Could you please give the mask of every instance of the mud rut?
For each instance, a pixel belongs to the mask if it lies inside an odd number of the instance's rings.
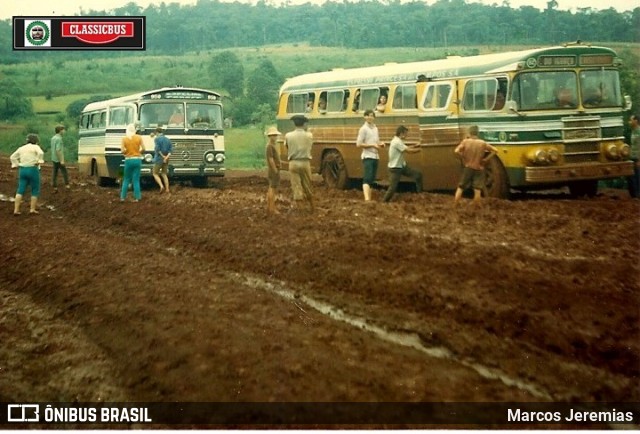
[[[622,191],[609,191],[587,201],[558,194],[511,201],[487,200],[482,207],[452,207],[451,195],[400,193],[395,203],[364,205],[358,191],[333,191],[316,182],[315,193],[320,211],[311,215],[302,207],[292,209],[286,180],[278,204],[283,214],[269,218],[264,211],[265,180],[259,176],[229,177],[206,189],[177,186],[170,197],[145,189],[142,203],[119,203],[116,189],[95,187],[90,181],[73,175],[73,189],[53,195],[48,184],[50,170],[44,167],[41,216],[11,217],[12,202],[3,201],[0,285],[0,361],[0,398],[5,401],[396,401],[635,401],[639,399],[640,343],[639,201],[629,200]],[[4,158],[0,167],[0,195],[14,195],[15,181]]]

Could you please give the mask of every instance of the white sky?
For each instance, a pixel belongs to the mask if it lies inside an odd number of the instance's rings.
[[[132,2],[144,8],[150,4],[160,4],[162,0],[0,0],[0,19],[7,19],[13,16],[70,16],[80,13],[80,5],[85,11],[90,9],[103,10],[111,10],[125,5]],[[612,7],[621,12],[631,10],[640,6],[640,0],[557,0],[560,10],[574,10],[589,7],[600,10]],[[511,7],[517,8],[526,4],[540,9],[545,9],[548,0],[509,0]],[[502,0],[466,0],[470,2],[481,2],[489,5],[494,4],[502,5]],[[195,4],[197,0],[165,0],[165,3]],[[302,4],[307,2],[322,3],[324,0],[291,0],[290,4]],[[268,4],[278,5],[284,2],[281,0],[267,0]],[[437,0],[422,0],[429,4],[433,4]],[[249,3],[256,1],[250,0],[238,0]],[[235,1],[233,0],[221,0],[225,1]]]

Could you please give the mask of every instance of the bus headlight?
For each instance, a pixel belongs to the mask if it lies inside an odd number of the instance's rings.
[[[213,152],[207,152],[204,156],[205,162],[211,164],[215,161],[215,156]]]
[[[626,144],[623,144],[619,149],[619,155],[624,159],[628,159],[630,156],[630,146]]]
[[[614,160],[616,160],[620,157],[617,146],[614,144],[608,144],[606,148],[606,154],[607,158]]]
[[[554,163],[558,162],[559,160],[560,154],[558,150],[554,148],[550,148],[548,151],[548,158],[549,162]]]
[[[225,155],[221,153],[219,153],[215,155],[215,161],[219,163],[223,163],[225,160]]]
[[[532,151],[530,151],[527,155],[527,157],[530,162],[534,164],[539,164],[541,165],[549,163],[548,152],[542,149],[536,149]]]
[[[151,163],[153,160],[153,155],[148,153],[144,155],[143,159],[145,163]]]

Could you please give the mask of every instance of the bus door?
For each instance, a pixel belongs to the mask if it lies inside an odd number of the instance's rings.
[[[453,151],[460,141],[460,129],[458,121],[458,110],[457,81],[434,81],[426,83],[420,102],[420,140],[422,145],[421,160],[421,166],[424,177],[425,189],[448,189],[456,186],[461,170],[461,166]]]

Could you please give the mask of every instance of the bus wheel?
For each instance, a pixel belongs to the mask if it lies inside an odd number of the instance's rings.
[[[585,180],[573,182],[569,184],[569,189],[572,196],[577,197],[584,197],[582,196],[592,197],[596,196],[598,188],[598,180]]]
[[[96,186],[100,187],[104,187],[107,186],[107,178],[101,177],[99,174],[98,167],[95,161],[92,164],[92,168],[91,172],[96,185]]]
[[[510,189],[505,169],[500,160],[495,156],[489,160],[485,168],[485,188],[484,195],[487,197],[491,197],[503,199],[508,199],[510,194]]]
[[[324,181],[329,188],[342,189],[346,189],[348,185],[349,180],[346,167],[342,155],[337,151],[333,150],[328,152],[323,156],[322,165],[322,176]]]

